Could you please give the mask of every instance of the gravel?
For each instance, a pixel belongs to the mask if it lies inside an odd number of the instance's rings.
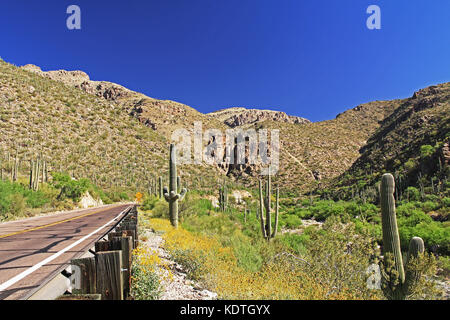
[[[217,294],[203,288],[196,282],[188,279],[186,273],[181,265],[172,260],[169,253],[162,248],[164,241],[160,235],[156,233],[147,230],[144,235],[148,239],[140,244],[144,245],[156,251],[163,264],[167,266],[173,276],[169,276],[169,271],[164,268],[159,268],[158,272],[161,280],[162,293],[160,300],[217,300]]]

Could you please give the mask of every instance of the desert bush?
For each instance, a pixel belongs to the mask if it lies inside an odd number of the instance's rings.
[[[159,199],[159,198],[153,195],[148,195],[150,196],[145,197],[144,201],[142,203],[141,209],[146,211],[148,210],[152,210],[155,206]]]
[[[411,186],[412,187],[408,187],[404,192],[404,196],[407,196],[410,202],[411,201],[420,201],[421,197],[420,195],[420,191],[416,188]]]
[[[449,255],[450,253],[450,227],[438,222],[432,221],[423,221],[415,225],[400,225],[400,218],[399,221],[399,233],[403,251],[404,250],[407,250],[408,245],[411,238],[415,236],[422,238],[425,244],[426,248],[440,254]]]
[[[307,251],[307,246],[310,239],[309,235],[305,232],[301,235],[297,234],[293,234],[287,233],[280,237],[279,240],[282,243],[294,253],[294,254],[299,255],[305,255]]]
[[[50,192],[45,188],[41,191],[34,192],[25,187],[21,184],[8,181],[0,181],[0,220],[7,220],[11,218],[23,215],[28,208],[38,208],[50,203],[51,199]]]
[[[304,259],[309,262],[306,267],[308,272],[324,287],[330,288],[326,295],[332,295],[349,294],[360,299],[372,299],[381,297],[381,292],[368,289],[366,284],[367,278],[366,270],[371,264],[375,262],[379,253],[376,246],[376,241],[366,233],[357,232],[354,223],[345,223],[338,217],[331,217],[325,223],[322,229],[311,233],[307,253]]]
[[[424,212],[427,213],[431,211],[437,210],[440,206],[440,204],[436,202],[428,201],[424,202],[423,202],[421,207]]]
[[[152,217],[157,218],[167,218],[169,214],[168,211],[168,206],[166,201],[161,199],[159,199],[154,205],[153,209],[152,210]]]
[[[161,261],[159,258],[157,253],[146,247],[141,246],[132,251],[132,272],[130,293],[134,300],[156,300],[160,297],[162,290],[160,283],[160,279],[158,275],[157,270]]]
[[[284,214],[286,215],[281,215],[280,218],[279,225],[282,227],[286,227],[290,229],[293,229],[297,228],[302,225],[302,221],[298,216],[289,214]]]
[[[54,172],[52,173],[53,179],[52,183],[54,187],[61,190],[59,196],[58,194],[58,199],[61,200],[67,198],[71,199],[75,202],[79,202],[81,197],[89,188],[91,182],[87,179],[73,180],[68,174],[62,173]]]
[[[14,216],[22,216],[24,212],[26,207],[26,203],[25,199],[22,194],[18,193],[16,193],[10,195],[11,202],[10,204],[9,213]]]
[[[216,238],[191,233],[181,227],[174,229],[167,225],[167,220],[164,229],[171,228],[163,236],[165,240],[165,247],[177,261],[183,265],[189,271],[189,275],[211,290],[218,293],[220,299],[230,299],[319,299],[324,290],[315,285],[313,279],[298,268],[292,269],[292,265],[281,260],[273,261],[263,264],[260,270],[256,272],[249,271],[239,266],[234,250],[230,247],[223,247]],[[151,219],[152,228],[159,229],[154,223],[161,225],[164,223],[157,219]]]

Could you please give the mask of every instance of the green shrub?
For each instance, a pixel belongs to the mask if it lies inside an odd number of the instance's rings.
[[[147,210],[151,210],[156,206],[154,205],[158,202],[159,198],[153,195],[149,195],[151,196],[146,197],[143,202],[141,208],[141,209],[147,211]]]
[[[89,188],[91,184],[89,180],[84,178],[78,180],[74,180],[67,174],[54,172],[52,173],[53,179],[53,185],[57,188],[61,190],[58,199],[60,200],[67,199],[65,198],[71,199],[75,202],[79,202],[82,196]]]
[[[26,203],[25,199],[22,194],[18,193],[10,195],[11,200],[9,211],[12,215],[17,216],[22,216],[24,212],[26,207]]]
[[[346,213],[346,209],[344,203],[345,202],[338,201],[340,202],[336,202],[329,200],[325,200],[317,202],[312,206],[311,205],[310,210],[313,214],[313,215],[317,220],[322,221],[326,220],[328,217],[333,216],[341,216],[345,214]]]
[[[412,227],[412,223],[408,224],[404,224],[400,226],[401,222],[399,218],[399,232],[402,248],[407,251],[410,239],[415,236],[422,238],[426,247],[438,253],[449,255],[450,253],[450,241],[447,240],[450,239],[450,227],[445,227],[443,223],[432,221],[423,221],[413,226]]]
[[[432,222],[432,218],[419,209],[416,209],[411,212],[410,212],[408,216],[400,217],[398,219],[398,223],[399,227],[405,227],[403,226],[409,227],[413,227],[422,222],[427,223]]]
[[[282,215],[280,221],[280,226],[284,226],[290,229],[294,229],[297,228],[302,225],[302,221],[298,216],[289,214],[285,214],[287,215]]]
[[[415,211],[419,209],[419,211],[421,207],[420,203],[412,202],[405,202],[398,206],[396,211],[397,215],[397,217],[406,217],[411,216],[414,212]]]
[[[33,192],[29,190],[26,194],[26,203],[29,207],[34,208],[40,208],[44,206],[46,204],[50,202],[50,199],[46,197],[46,195],[42,192],[40,190],[36,192]]]
[[[146,267],[138,265],[132,269],[132,279],[130,291],[131,295],[134,300],[156,300],[161,296],[161,291],[159,279],[158,275],[154,272],[150,272],[144,269]]]
[[[291,249],[294,254],[299,255],[305,255],[307,251],[306,246],[307,246],[310,239],[308,235],[309,234],[304,233],[300,235],[296,234],[287,233],[280,237],[280,241],[290,249]]]
[[[425,201],[427,202],[422,203],[422,210],[426,213],[427,213],[431,211],[437,210],[440,206],[440,204],[435,202],[429,201]]]
[[[36,192],[32,191],[18,183],[13,183],[9,181],[0,181],[0,220],[6,220],[12,217],[23,215],[27,208],[38,208],[43,206],[51,201],[51,197],[46,187]]]
[[[417,188],[413,187],[409,187],[405,190],[404,195],[408,197],[409,201],[420,201],[420,192]]]
[[[167,202],[164,201],[164,200],[160,200],[156,202],[152,210],[152,217],[157,218],[168,218],[168,207]]]
[[[421,157],[424,158],[431,156],[434,152],[434,148],[430,145],[422,145],[420,149]]]
[[[120,200],[127,201],[131,200],[130,199],[129,195],[125,192],[121,192],[119,195]]]
[[[244,269],[249,271],[254,272],[258,271],[261,267],[263,260],[258,250],[250,241],[251,240],[244,236],[234,236],[230,242],[231,247],[233,248],[234,254],[238,261],[238,265]]]
[[[415,169],[416,165],[417,165],[415,160],[413,159],[409,159],[406,163],[405,161],[404,167],[406,170],[410,172],[411,171]]]

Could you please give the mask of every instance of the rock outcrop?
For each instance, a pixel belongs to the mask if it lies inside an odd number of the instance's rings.
[[[87,191],[81,198],[81,199],[78,205],[79,207],[80,208],[85,209],[93,207],[97,207],[103,205],[103,203],[101,199],[94,199],[91,194]]]
[[[310,123],[310,121],[304,118],[293,116],[287,115],[285,112],[269,110],[250,109],[242,108],[228,108],[211,113],[207,114],[210,116],[218,119],[230,127],[233,128],[245,125],[268,120],[279,122],[298,124],[303,124]]]

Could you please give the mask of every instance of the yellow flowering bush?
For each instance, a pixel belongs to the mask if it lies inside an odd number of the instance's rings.
[[[264,264],[258,271],[254,272],[241,268],[238,264],[232,248],[222,246],[215,237],[191,233],[181,227],[174,229],[168,220],[160,219],[150,219],[149,226],[156,231],[163,231],[164,247],[176,261],[185,267],[190,277],[199,281],[210,290],[216,292],[221,299],[291,299],[299,300],[308,299],[353,299],[354,297],[343,290],[338,294],[334,295],[328,294],[331,290],[318,282],[302,269],[301,265],[293,263],[285,259],[278,259]]]
[[[159,258],[155,251],[143,246],[140,246],[133,250],[132,255],[132,264],[131,287],[131,295],[134,300],[154,300],[158,299],[161,293],[160,279],[157,273]]]

